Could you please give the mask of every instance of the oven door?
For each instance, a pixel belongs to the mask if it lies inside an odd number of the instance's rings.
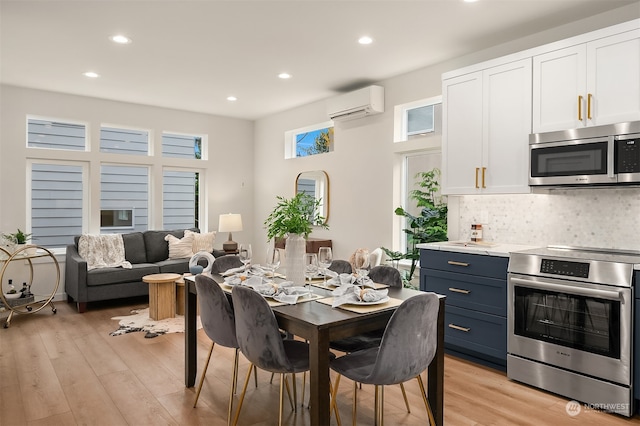
[[[510,354],[621,384],[627,386],[631,385],[632,288],[607,286],[523,275],[509,274],[508,283],[508,350]]]
[[[529,185],[572,185],[614,183],[617,181],[614,168],[614,149],[613,136],[589,139],[535,144],[530,144],[530,166]]]

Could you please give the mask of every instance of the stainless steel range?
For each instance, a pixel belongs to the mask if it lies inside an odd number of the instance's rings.
[[[633,414],[632,364],[633,360],[633,264],[640,264],[640,252],[616,252],[594,249],[557,246],[511,253],[508,271],[508,341],[507,374],[509,378],[553,392],[607,411],[629,416]]]

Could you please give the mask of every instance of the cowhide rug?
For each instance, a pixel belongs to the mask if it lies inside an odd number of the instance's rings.
[[[155,321],[149,318],[149,307],[144,309],[132,310],[131,315],[125,316],[119,316],[111,318],[113,320],[119,320],[119,328],[109,334],[115,336],[133,332],[146,332],[145,338],[152,338],[167,333],[180,333],[185,331],[184,320],[184,316],[180,315],[176,315],[176,317]],[[198,329],[203,328],[198,315],[196,324]]]

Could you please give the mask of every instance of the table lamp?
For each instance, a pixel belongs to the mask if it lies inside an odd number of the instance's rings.
[[[240,214],[234,214],[231,213],[227,214],[219,214],[219,221],[218,232],[229,232],[228,240],[223,243],[223,250],[227,252],[233,252],[237,251],[238,244],[232,240],[232,232],[242,231],[242,220]]]

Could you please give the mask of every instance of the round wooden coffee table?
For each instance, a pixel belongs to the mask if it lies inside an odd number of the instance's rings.
[[[144,282],[149,284],[149,317],[154,320],[158,320],[175,317],[175,283],[181,276],[181,274],[173,273],[161,273],[159,274],[146,275],[142,279]]]

